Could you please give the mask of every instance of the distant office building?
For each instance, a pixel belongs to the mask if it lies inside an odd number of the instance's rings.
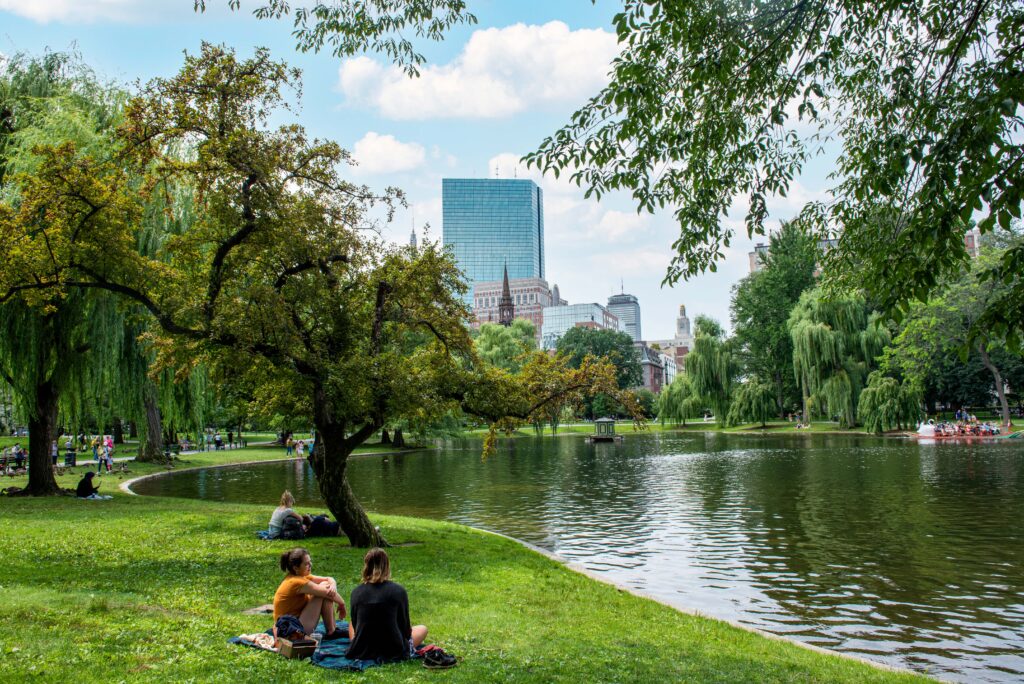
[[[754,248],[754,250],[748,253],[750,273],[756,272],[760,270],[764,267],[766,257],[769,249],[769,245],[762,243],[757,243]]]
[[[674,380],[678,373],[678,366],[673,353],[666,353],[661,353],[661,360],[664,371],[664,386],[670,385]]]
[[[443,221],[443,245],[453,250],[457,265],[464,273],[471,287],[478,283],[500,282],[506,265],[510,280],[529,278],[543,279],[545,275],[543,201],[541,189],[531,180],[509,179],[442,179]],[[473,295],[467,294],[467,304]]]
[[[977,258],[980,254],[981,240],[980,230],[976,227],[966,233],[964,237],[964,242],[967,253],[973,258]]]
[[[558,286],[549,291],[547,282],[539,278],[510,279],[509,284],[510,295],[514,308],[514,318],[528,320],[535,326],[538,344],[540,344],[543,322],[543,312],[546,307],[565,305],[565,300],[556,300],[554,294]],[[499,323],[500,319],[499,305],[503,287],[502,281],[491,281],[474,283],[472,304],[473,320],[472,327],[477,328],[484,323]]]
[[[583,327],[601,329],[622,330],[619,319],[606,308],[596,303],[584,303],[567,305],[547,307],[543,309],[542,341],[541,345],[543,349],[554,349],[557,345],[558,340],[570,329],[574,327]]]
[[[663,355],[642,342],[637,345],[640,352],[640,362],[642,374],[642,386],[655,394],[660,393],[665,383],[664,372]]]
[[[666,340],[654,340],[649,342],[650,346],[655,347],[667,357],[671,358],[673,363],[671,369],[667,366],[665,367],[666,377],[666,384],[670,383],[669,373],[674,377],[677,371],[682,371],[684,363],[683,359],[688,353],[692,347],[693,343],[690,320],[687,315],[685,305],[680,305],[676,325],[676,331],[673,338]]]
[[[611,296],[608,300],[608,310],[620,320],[624,331],[630,335],[634,342],[642,341],[641,328],[640,307],[637,298],[633,295],[623,293]]]

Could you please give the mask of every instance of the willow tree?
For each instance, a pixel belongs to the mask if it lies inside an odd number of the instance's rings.
[[[32,298],[16,298],[10,290],[0,300],[0,372],[11,387],[29,425],[29,480],[26,492],[36,496],[59,492],[51,467],[50,446],[56,438],[58,410],[63,402],[66,414],[79,421],[86,413],[97,411],[112,361],[110,335],[116,332],[121,317],[106,293],[77,291],[62,296],[39,289]],[[30,230],[45,240],[60,228],[62,213],[80,200],[52,188],[41,205],[21,194],[22,179],[36,173],[43,163],[36,146],[57,141],[73,141],[77,148],[94,155],[110,154],[109,133],[118,117],[122,98],[119,92],[102,87],[87,69],[69,55],[51,54],[36,60],[17,57],[7,63],[0,77],[0,176],[4,200],[0,210],[5,267],[29,274],[38,264],[35,253],[15,237],[29,225],[14,226],[18,214],[34,209]],[[48,243],[48,249],[60,251],[60,243]]]
[[[686,371],[693,389],[700,398],[714,409],[717,422],[721,425],[728,425],[730,400],[737,371],[735,360],[725,338],[724,330],[718,322],[706,316],[698,316],[695,321],[693,346],[686,358]]]
[[[921,416],[922,393],[919,387],[906,380],[902,382],[879,371],[872,371],[868,378],[868,382],[860,397],[858,408],[858,415],[866,430],[870,432],[880,433],[894,428],[901,429],[905,426],[910,429]]]
[[[591,385],[602,391],[614,372],[609,364],[589,361],[538,389],[478,360],[466,327],[470,313],[462,300],[466,287],[455,264],[436,242],[417,249],[384,245],[369,228],[366,211],[377,202],[392,208],[402,197],[395,189],[379,195],[345,181],[339,173],[349,155],[335,143],[310,139],[298,124],[269,125],[287,103],[284,92],[299,87],[298,72],[272,60],[265,49],[242,61],[229,50],[204,44],[199,55],[189,56],[175,77],[154,80],[127,106],[116,159],[92,158],[68,144],[39,150],[43,160],[37,173],[20,180],[21,205],[0,223],[0,239],[20,244],[27,268],[0,267],[0,290],[29,300],[82,290],[104,290],[145,307],[156,325],[152,333],[157,367],[176,368],[199,362],[234,370],[282,401],[309,405],[318,438],[309,459],[325,502],[354,546],[384,544],[349,486],[346,467],[352,451],[391,421],[429,407],[439,413],[460,407],[494,423],[509,416],[525,418],[548,403]],[[195,220],[150,256],[137,249],[137,224],[151,193],[164,193],[173,204],[176,190],[184,186],[195,192]],[[51,251],[35,222],[55,192],[77,200],[57,208],[54,237],[62,249]]]
[[[828,297],[819,288],[803,294],[791,314],[788,325],[792,337],[794,372],[802,393],[804,421],[810,423],[816,406],[839,418],[840,427],[853,427],[857,420],[857,401],[868,373],[877,366],[875,361],[889,341],[889,332],[880,323],[877,315],[871,314],[861,297],[849,295]]]
[[[667,422],[686,425],[686,419],[697,417],[698,413],[701,408],[700,398],[693,389],[692,383],[688,375],[680,372],[673,380],[659,395],[657,404],[658,420],[662,426]]]
[[[741,384],[733,394],[730,408],[729,423],[734,425],[745,422],[759,422],[762,428],[766,426],[766,422],[776,414],[776,397],[774,388],[770,385],[755,379]]]

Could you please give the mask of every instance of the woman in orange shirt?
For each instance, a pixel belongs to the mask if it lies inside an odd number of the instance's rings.
[[[306,548],[295,548],[283,553],[280,558],[280,567],[287,574],[276,591],[273,604],[275,626],[278,619],[285,615],[291,615],[299,619],[307,635],[314,631],[322,616],[326,633],[323,639],[330,640],[344,637],[348,634],[336,628],[334,605],[337,605],[338,618],[344,618],[346,614],[345,602],[338,592],[336,581],[332,578],[311,575],[312,563]]]

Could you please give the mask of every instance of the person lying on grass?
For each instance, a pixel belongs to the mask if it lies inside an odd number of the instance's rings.
[[[352,642],[345,656],[352,659],[373,659],[398,660],[410,658],[426,637],[428,629],[423,625],[411,626],[407,593],[401,585],[391,581],[390,562],[387,554],[382,548],[373,548],[365,554],[362,583],[352,591],[349,633]]]
[[[334,578],[311,575],[312,563],[309,554],[305,548],[298,547],[285,552],[280,556],[280,568],[287,574],[275,593],[273,604],[275,627],[273,636],[277,637],[277,621],[284,616],[291,616],[299,620],[306,635],[312,634],[322,616],[326,632],[323,639],[328,640],[341,638],[347,635],[341,630],[337,629],[335,615],[335,605],[340,619],[346,616],[346,605],[339,593]]]

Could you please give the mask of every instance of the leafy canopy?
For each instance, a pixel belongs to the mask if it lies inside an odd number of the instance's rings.
[[[798,218],[823,237],[840,237],[827,269],[835,285],[865,286],[886,311],[928,294],[941,274],[959,271],[967,258],[962,240],[970,218],[977,218],[983,234],[1020,216],[1024,185],[1024,5],[1017,0],[938,0],[928,3],[886,2],[866,4],[852,0],[726,0],[710,3],[669,0],[628,0],[613,22],[622,51],[612,64],[611,81],[525,160],[543,170],[567,173],[593,197],[621,189],[632,193],[640,212],[672,207],[680,230],[665,280],[668,284],[715,268],[734,234],[725,218],[734,200],[745,202],[747,234],[764,234],[770,197],[792,192],[794,180],[812,158],[838,149],[837,168],[826,199],[807,202]],[[1024,326],[1024,292],[1014,291],[989,308],[979,323],[1014,342]],[[1024,270],[1024,246],[1006,253],[991,275],[997,279]]]

